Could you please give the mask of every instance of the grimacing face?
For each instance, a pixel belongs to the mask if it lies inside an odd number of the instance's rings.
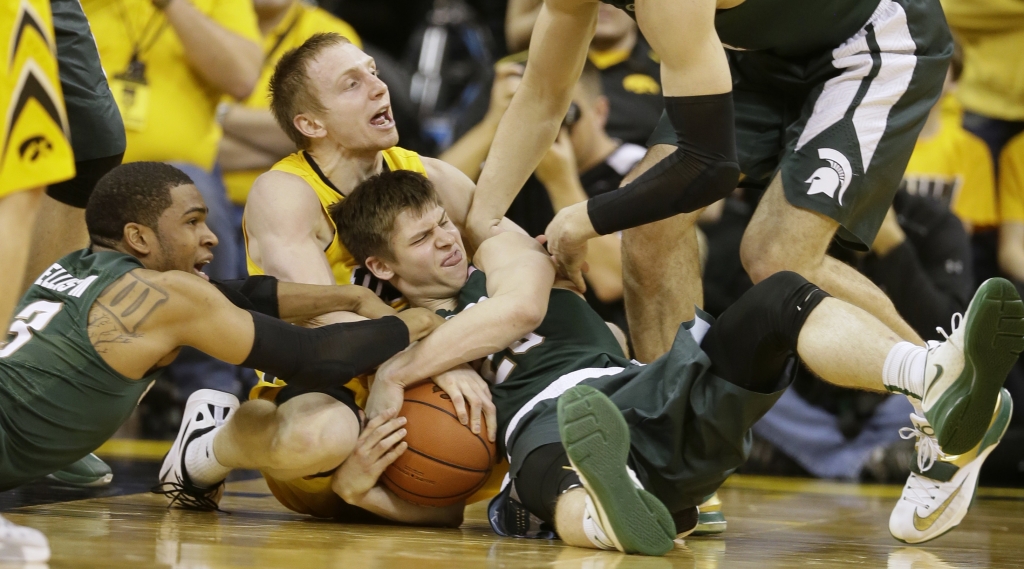
[[[147,268],[160,271],[179,270],[192,273],[209,280],[201,269],[213,259],[211,249],[218,244],[218,239],[206,224],[207,208],[202,196],[194,185],[189,184],[171,188],[172,203],[161,215],[154,230],[157,238],[157,246],[151,257],[143,261]]]
[[[460,232],[439,204],[418,215],[411,210],[404,211],[396,218],[391,239],[392,253],[395,259],[382,262],[394,273],[391,283],[410,299],[430,298],[439,299],[455,297],[468,279],[468,260]],[[385,279],[388,275],[378,274]]]
[[[375,152],[395,146],[398,142],[398,132],[392,115],[389,92],[386,84],[378,78],[375,60],[352,44],[342,43],[327,48],[317,57],[309,63],[307,74],[325,112],[306,113],[324,126],[326,136],[344,148],[353,151]]]

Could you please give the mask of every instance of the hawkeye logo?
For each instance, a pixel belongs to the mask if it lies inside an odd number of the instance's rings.
[[[822,148],[818,150],[819,158],[828,162],[828,166],[818,168],[805,182],[811,184],[806,194],[811,195],[822,193],[827,194],[829,198],[837,198],[839,205],[842,205],[843,196],[852,180],[852,168],[847,158],[841,153],[832,149]]]
[[[26,160],[33,162],[52,151],[53,147],[52,143],[42,135],[30,137],[19,145],[19,155],[22,160]]]

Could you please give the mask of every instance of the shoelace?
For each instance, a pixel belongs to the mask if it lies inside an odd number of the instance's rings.
[[[908,440],[916,437],[917,461],[918,468],[922,473],[928,471],[934,464],[936,460],[942,459],[948,457],[942,451],[937,441],[934,437],[930,436],[915,426],[911,427],[904,427],[899,430],[899,434],[903,439]]]
[[[170,498],[169,508],[177,503],[186,509],[202,511],[221,511],[218,504],[212,497],[220,485],[208,489],[190,488],[176,482],[166,482],[152,488],[151,493],[160,494]]]
[[[939,485],[923,476],[920,476],[912,472],[907,482],[903,498],[914,504],[925,508],[930,509],[936,498],[930,492],[940,489]]]
[[[951,343],[958,348],[962,350],[963,346],[956,342],[953,342],[950,335],[955,333],[957,329],[963,321],[963,317],[961,313],[954,313],[951,318],[951,326],[950,333],[948,335],[942,327],[936,327],[936,331],[947,340],[946,341]]]

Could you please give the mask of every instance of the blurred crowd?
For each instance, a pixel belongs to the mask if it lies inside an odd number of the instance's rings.
[[[476,181],[498,126],[523,73],[530,36],[542,0],[327,0],[321,7],[298,0],[82,0],[128,134],[124,162],[149,160],[172,163],[193,178],[210,208],[208,223],[221,239],[207,272],[216,279],[240,278],[247,272],[242,213],[253,180],[296,149],[269,112],[269,77],[279,57],[317,32],[338,32],[373,56],[388,87],[402,147],[444,160]],[[857,253],[834,244],[829,254],[858,269],[889,295],[901,315],[923,338],[936,341],[955,313],[964,311],[979,282],[999,274],[1024,287],[1024,14],[1017,0],[941,0],[959,45],[940,102],[933,108],[918,141],[899,192],[870,251]],[[603,4],[588,60],[557,138],[507,214],[531,234],[539,236],[558,210],[617,187],[646,151],[645,144],[663,110],[658,59],[627,13]],[[906,398],[850,391],[826,385],[807,371],[755,429],[754,453],[746,471],[902,483],[914,459],[914,441],[898,438],[911,410]],[[743,181],[732,195],[705,210],[700,225],[706,311],[717,316],[752,285],[739,257],[740,240],[764,188]],[[256,380],[253,374],[193,351],[178,358],[167,377],[141,402],[139,436],[171,439],[177,430],[184,401],[195,388],[214,388],[243,396]],[[600,314],[627,333],[619,236],[612,233],[590,242],[587,298]],[[984,467],[982,482],[1020,485],[1024,478],[1024,409],[1018,409],[1006,438]],[[1024,366],[1019,364],[1005,386],[1020,401],[1024,401]],[[153,5],[171,1],[181,5],[163,19]]]

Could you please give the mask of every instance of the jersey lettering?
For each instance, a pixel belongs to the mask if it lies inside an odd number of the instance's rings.
[[[7,335],[14,335],[0,351],[0,359],[9,357],[34,337],[34,331],[42,331],[63,307],[63,303],[44,301],[38,301],[29,305],[15,316]]]
[[[33,284],[53,291],[60,292],[64,292],[70,289],[69,296],[80,298],[84,291],[99,277],[95,275],[80,279],[74,277],[69,273],[58,263],[54,263],[45,271],[40,276]]]

